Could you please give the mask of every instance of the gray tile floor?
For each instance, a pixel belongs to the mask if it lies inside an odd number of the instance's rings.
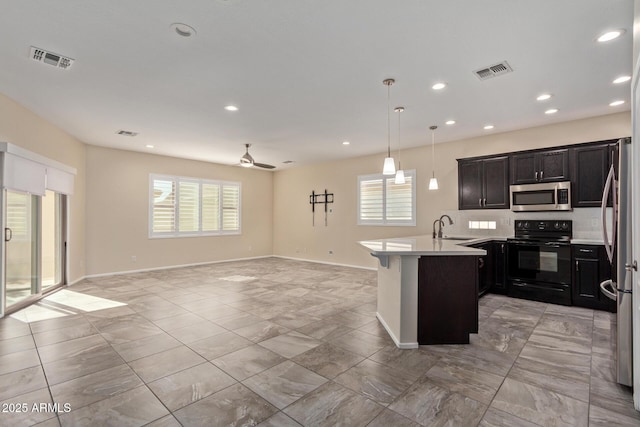
[[[425,346],[415,350],[397,350],[376,319],[376,272],[272,258],[255,260],[91,279],[67,289],[74,292],[39,302],[40,309],[56,312],[57,318],[28,322],[34,311],[0,319],[0,425],[83,426],[112,425],[189,426],[193,425],[328,426],[431,426],[640,425],[640,414],[633,409],[630,390],[615,383],[613,357],[615,317],[608,313],[486,295],[480,302],[480,331],[467,346]],[[100,298],[126,304],[101,310]]]

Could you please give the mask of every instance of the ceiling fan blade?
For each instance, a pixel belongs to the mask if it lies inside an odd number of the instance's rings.
[[[262,163],[258,163],[254,162],[253,165],[257,167],[268,169],[275,169],[275,166],[267,164]]]

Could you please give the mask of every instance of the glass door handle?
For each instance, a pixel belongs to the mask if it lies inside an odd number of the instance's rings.
[[[6,227],[4,231],[5,231],[5,237],[4,235],[5,241],[6,242],[8,242],[12,240],[12,232],[11,228],[7,227]]]

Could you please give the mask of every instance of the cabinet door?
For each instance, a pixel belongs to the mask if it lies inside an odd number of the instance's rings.
[[[506,242],[495,242],[493,245],[494,258],[495,266],[495,278],[491,291],[497,293],[506,293]]]
[[[560,150],[545,151],[537,154],[538,172],[538,182],[549,182],[567,180],[569,179],[569,156],[568,149],[562,149]]]
[[[573,207],[598,207],[601,205],[603,190],[609,168],[609,155],[610,147],[607,145],[598,145],[594,146],[577,147],[572,149],[572,201]]]
[[[583,258],[577,257],[574,259],[575,271],[575,277],[576,279],[573,288],[574,293],[573,298],[575,305],[584,305],[585,302],[587,306],[597,303],[599,291],[599,284],[598,280],[599,276],[599,261],[596,259]]]
[[[485,208],[506,209],[510,208],[508,172],[509,158],[506,156],[483,160],[483,190],[484,198],[483,205]]]
[[[482,161],[478,160],[474,160],[470,161],[459,161],[458,167],[459,203],[459,209],[481,209],[483,197],[482,190],[482,181],[481,177],[482,171]]]
[[[524,154],[520,154],[512,155],[510,159],[511,169],[511,184],[518,184],[535,183],[537,180],[537,172],[536,157],[534,153],[528,153]]]

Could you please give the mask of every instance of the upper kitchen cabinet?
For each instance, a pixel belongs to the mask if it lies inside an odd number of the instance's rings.
[[[616,144],[611,144],[611,141],[603,141],[603,144],[588,145],[571,148],[572,202],[573,207],[600,207],[601,205],[604,185],[613,159],[617,154],[615,150]]]
[[[569,149],[557,149],[555,150],[548,150],[518,154],[513,154],[510,159],[511,165],[511,184],[523,184],[543,182],[565,181],[569,179]]]
[[[509,208],[509,189],[508,185],[509,159],[508,155],[490,158],[478,159],[458,159],[459,210],[472,209],[505,209]]]

